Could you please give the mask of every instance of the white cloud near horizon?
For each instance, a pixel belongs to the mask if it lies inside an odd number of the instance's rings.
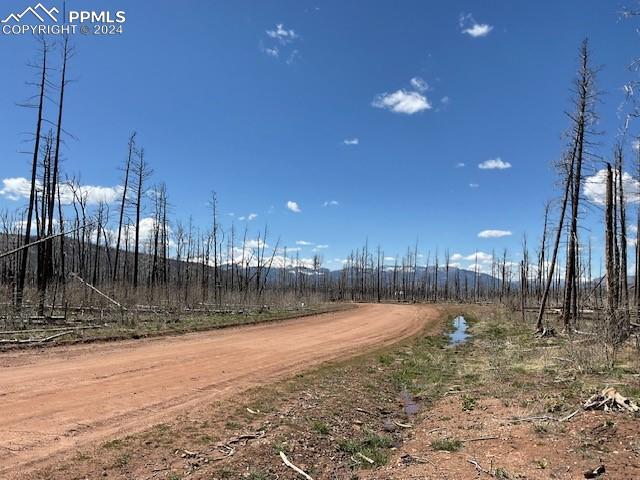
[[[491,263],[493,256],[485,252],[479,251],[473,253],[469,255],[464,255],[459,253],[455,253],[450,256],[450,261],[457,262],[463,260],[468,261],[475,262],[477,257],[478,263]]]
[[[498,170],[508,169],[513,166],[508,162],[503,161],[500,157],[495,158],[487,160],[478,164],[478,168],[485,170],[492,169],[500,169]]]
[[[296,245],[307,246],[311,246],[315,244],[312,242],[307,241],[303,240],[298,240],[294,243],[296,243]]]
[[[88,205],[94,205],[102,202],[107,203],[112,203],[122,196],[123,187],[119,185],[110,187],[91,185],[81,185],[76,187],[76,194],[85,199]],[[28,199],[30,195],[31,182],[23,177],[16,177],[2,179],[2,188],[0,188],[0,195],[10,200],[15,201],[22,199]],[[67,183],[60,183],[60,199],[63,204],[71,204],[74,199],[74,195],[72,187]],[[42,186],[39,181],[35,188],[42,192]]]
[[[295,213],[301,213],[301,210],[297,202],[293,201],[289,200],[286,205],[287,209]]]
[[[480,238],[500,238],[513,235],[511,231],[505,230],[490,229],[488,230],[484,230],[480,232],[476,235]]]

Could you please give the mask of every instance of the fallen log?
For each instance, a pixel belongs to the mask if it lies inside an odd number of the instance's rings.
[[[118,302],[107,295],[86,281],[78,275],[71,271],[70,274],[73,278],[75,278],[89,288],[94,291],[107,300],[121,309],[124,311],[128,310]]]
[[[44,338],[38,339],[32,339],[34,338],[26,339],[4,339],[0,340],[0,344],[25,344],[40,343],[44,343],[59,337],[73,333],[73,331],[66,331],[49,336]]]

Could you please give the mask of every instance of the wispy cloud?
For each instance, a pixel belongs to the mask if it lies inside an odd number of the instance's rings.
[[[466,34],[474,38],[486,37],[492,31],[494,27],[488,24],[482,24],[477,22],[471,14],[461,14],[459,20],[459,25],[463,34]]]
[[[302,211],[301,210],[297,202],[289,200],[286,205],[287,209],[295,213],[299,213]]]
[[[478,168],[485,170],[492,169],[497,169],[501,170],[504,169],[508,169],[513,166],[508,162],[503,161],[499,156],[498,158],[486,160],[478,165]]]
[[[331,201],[326,201],[323,203],[323,207],[338,206],[339,206],[339,202],[335,200],[329,200]]]
[[[292,64],[299,57],[300,53],[298,49],[294,47],[293,43],[299,39],[299,35],[292,29],[285,28],[284,24],[280,23],[273,28],[265,31],[267,37],[265,41],[261,43],[261,49],[266,55],[275,58],[283,58],[286,64]]]
[[[469,187],[472,188],[479,188],[479,184],[475,183],[469,183]]]
[[[292,42],[299,37],[293,29],[286,29],[283,24],[277,24],[275,28],[271,30],[267,30],[266,33],[269,37],[278,40],[282,44],[287,44]]]
[[[421,92],[425,92],[429,90],[429,86],[427,82],[423,79],[420,77],[415,77],[411,78],[410,83],[414,89]]]
[[[258,216],[258,214],[254,213],[250,213],[249,215],[243,216],[238,217],[238,220],[241,221],[251,221],[257,218]]]
[[[296,243],[296,245],[305,246],[313,246],[314,244],[315,243],[303,240],[297,240]]]
[[[484,230],[478,233],[478,237],[481,238],[500,238],[513,235],[512,234],[512,232],[507,230],[490,229],[488,230]]]
[[[355,137],[356,138],[352,138],[344,139],[343,142],[346,145],[359,145],[359,138]]]
[[[465,167],[465,163],[461,162],[460,162],[455,165],[456,168],[463,168]]]

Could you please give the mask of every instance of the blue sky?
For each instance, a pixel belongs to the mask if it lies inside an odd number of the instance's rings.
[[[210,221],[207,203],[211,190],[218,192],[221,210],[241,228],[249,214],[257,215],[248,225],[254,235],[265,226],[291,248],[299,240],[329,246],[321,250],[328,267],[368,239],[370,245],[383,244],[386,255],[402,254],[418,237],[422,251],[438,248],[461,254],[507,248],[516,256],[525,231],[533,244],[540,237],[544,202],[553,196],[555,176],[550,163],[560,155],[578,47],[583,37],[589,36],[596,65],[602,65],[598,83],[604,93],[600,104],[601,154],[608,156],[620,121],[615,110],[623,98],[622,86],[633,77],[625,68],[639,52],[638,21],[620,19],[621,3],[592,0],[554,2],[494,1],[490,2],[454,1],[351,2],[335,1],[92,1],[92,8],[126,11],[125,33],[114,37],[72,37],[77,52],[69,67],[74,83],[68,88],[65,129],[77,137],[66,141],[64,172],[81,175],[82,183],[110,187],[120,184],[119,166],[125,157],[127,137],[134,129],[154,170],[153,182],[166,181],[174,215],[204,226]],[[37,55],[34,38],[1,36],[0,49],[4,74],[0,76],[0,180],[28,176],[29,157],[18,152],[31,148],[24,134],[33,128],[35,112],[15,106],[34,92],[25,82],[33,78],[25,63]],[[29,6],[25,1],[4,1],[0,15]],[[513,235],[499,238],[478,238],[482,230],[506,230]],[[511,168],[480,169],[480,163],[498,159]],[[11,200],[0,192],[0,207],[16,208],[25,200]],[[87,2],[67,1],[67,9],[80,8]],[[286,202],[296,202],[300,212],[288,210]],[[310,256],[313,246],[303,246],[302,256]]]

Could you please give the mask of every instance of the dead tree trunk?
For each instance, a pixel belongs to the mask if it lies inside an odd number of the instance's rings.
[[[47,53],[48,47],[44,39],[42,42],[42,61],[40,81],[38,85],[39,91],[38,111],[35,134],[35,140],[32,163],[31,184],[23,244],[25,247],[30,244],[30,240],[32,219],[36,193],[37,173],[38,158],[40,147],[42,120],[43,122],[43,110],[45,94],[47,65]],[[22,251],[16,284],[14,304],[18,310],[22,305],[28,258],[28,249]]]
[[[571,187],[571,175],[570,173],[573,169],[574,156],[572,154],[569,160],[569,167],[566,172],[564,193],[563,196],[555,239],[551,257],[548,275],[547,275],[545,288],[542,297],[536,324],[536,331],[542,331],[543,327],[543,318],[549,293],[554,277],[554,273],[564,222],[569,195]]]
[[[572,205],[568,244],[567,263],[565,279],[565,292],[563,308],[563,324],[565,330],[569,330],[573,312],[573,321],[577,313],[577,298],[576,294],[577,262],[578,248],[577,243],[579,204],[586,129],[592,117],[591,107],[594,100],[594,74],[590,67],[590,53],[587,40],[583,40],[580,51],[580,63],[578,75],[576,82],[576,112],[570,116],[573,123],[572,151],[575,159],[570,177],[572,181],[571,201]]]
[[[131,168],[133,156],[135,149],[135,140],[136,132],[133,132],[129,139],[128,146],[128,154],[125,166],[125,175],[120,207],[117,234],[116,246],[114,258],[113,273],[112,277],[114,284],[117,280],[118,276],[118,265],[121,242],[122,231],[124,215],[129,185],[129,176]]]

